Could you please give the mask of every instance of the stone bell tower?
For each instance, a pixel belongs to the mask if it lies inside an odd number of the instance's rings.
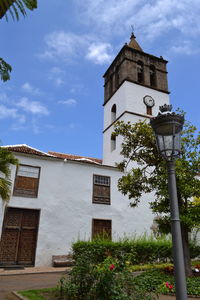
[[[112,133],[114,130],[114,125],[117,120],[135,123],[140,120],[149,119],[153,116],[157,115],[160,105],[169,104],[169,96],[166,65],[167,61],[162,58],[144,52],[136,40],[134,34],[132,33],[129,44],[124,45],[107,70],[104,75],[105,84],[104,87],[104,119],[103,142],[103,164],[115,166],[115,162],[120,162],[122,159],[120,152],[122,140],[121,137],[113,138]]]

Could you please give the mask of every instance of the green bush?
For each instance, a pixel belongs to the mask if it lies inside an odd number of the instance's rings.
[[[174,276],[165,273],[161,270],[155,269],[157,270],[153,270],[147,271],[138,276],[134,278],[134,284],[138,286],[139,289],[143,289],[145,291],[150,291],[161,294],[174,294],[175,292],[175,287]],[[200,277],[188,277],[187,280],[187,289],[188,295],[199,296],[200,296]],[[169,287],[171,286],[172,288]]]
[[[124,261],[128,261],[132,264],[140,264],[162,262],[172,261],[172,242],[168,239],[161,239],[157,240],[151,237],[148,238],[145,236],[139,238],[127,239],[115,242],[104,239],[98,239],[91,241],[79,241],[73,244],[73,253],[75,261],[83,252],[93,263],[99,263],[105,260],[107,256],[111,256],[119,259]],[[200,246],[192,244],[190,248],[191,252],[191,258],[194,258],[198,256],[200,252]]]
[[[133,280],[134,278],[128,264],[125,264],[121,261],[108,256],[102,263],[96,264],[92,264],[90,260],[86,257],[84,255],[80,255],[76,262],[75,266],[73,268],[70,276],[66,278],[61,280],[60,288],[61,294],[61,299],[70,300],[141,300],[153,300],[157,299],[154,293],[150,293],[147,291],[139,288],[135,285]]]

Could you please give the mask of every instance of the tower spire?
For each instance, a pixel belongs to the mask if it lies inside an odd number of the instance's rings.
[[[135,36],[133,31],[132,31],[129,44],[127,45],[130,47],[136,50],[143,51],[142,49],[136,40],[136,36]]]

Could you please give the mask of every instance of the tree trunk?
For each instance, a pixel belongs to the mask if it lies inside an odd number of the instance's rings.
[[[183,250],[184,260],[186,276],[191,276],[193,275],[191,265],[190,251],[189,246],[189,241],[188,234],[189,232],[187,228],[183,225],[181,225],[182,240],[183,246]]]

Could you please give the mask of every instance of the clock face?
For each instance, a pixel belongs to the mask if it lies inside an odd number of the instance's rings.
[[[150,96],[146,95],[143,99],[144,102],[146,106],[151,107],[153,107],[155,104],[155,100]]]

